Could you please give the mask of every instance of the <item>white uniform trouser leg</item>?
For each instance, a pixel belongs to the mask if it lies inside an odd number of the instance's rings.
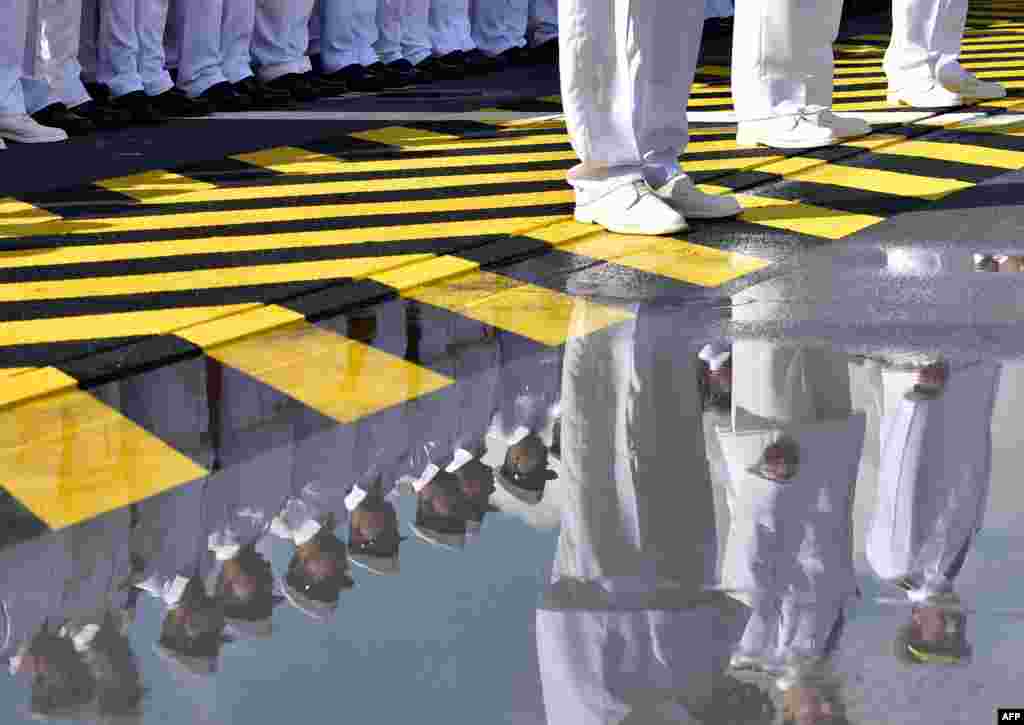
[[[966,22],[968,0],[893,0],[893,26],[890,44],[885,55],[884,67],[891,89],[927,88],[940,77],[940,73],[951,74],[956,77],[964,72],[957,61]]]
[[[179,51],[177,84],[189,97],[196,97],[215,85],[227,81],[222,69],[221,40],[222,34],[221,29],[225,0],[175,0],[175,24]]]
[[[402,37],[402,57],[415,65],[432,56],[432,45],[429,16],[430,12],[431,0],[403,0]]]
[[[679,171],[678,157],[688,140],[686,106],[696,66],[703,23],[704,0],[567,0],[559,4],[561,88],[570,140],[581,162],[569,171],[569,182],[577,189],[577,203],[588,203],[625,183],[644,177],[657,186]]]
[[[221,29],[221,46],[222,70],[227,80],[234,84],[252,76],[251,51],[255,18],[255,0],[224,0],[224,11]]]
[[[28,38],[29,4],[23,0],[0,0],[0,18],[4,19],[0,27],[0,114],[25,114],[25,105],[21,80],[26,63],[26,50]]]
[[[429,17],[433,54],[441,56],[457,51],[469,51],[475,49],[472,37],[470,19],[470,0],[430,0]]]
[[[739,0],[736,4],[732,66],[732,90],[737,117],[742,121],[766,120],[795,112],[809,106],[831,106],[834,59],[832,45],[838,33],[842,4],[840,0]]]
[[[291,73],[306,73],[312,68],[306,55],[309,44],[309,21],[313,11],[314,0],[256,0],[256,10],[252,52],[259,78],[266,82]]]
[[[82,71],[82,77],[88,82],[96,82],[98,60],[98,47],[97,43],[99,30],[99,0],[83,0],[80,34],[79,55],[79,61]]]
[[[487,54],[496,55],[510,49],[524,46],[529,7],[529,0],[470,0],[472,38],[476,46]]]
[[[70,0],[62,3],[35,3],[30,16],[32,30],[29,37],[31,62],[27,68],[23,85],[26,109],[30,114],[55,103],[63,103],[70,108],[90,100],[81,82],[78,58],[82,11],[82,0]]]
[[[558,12],[556,0],[529,0],[528,7],[528,37],[532,46],[537,46],[554,39],[558,37]]]
[[[325,73],[332,73],[352,64],[368,66],[378,61],[372,45],[377,42],[377,0],[321,0],[321,39],[320,50]]]
[[[322,0],[315,0],[308,26],[308,42],[307,55],[319,55],[321,52],[321,41],[322,31],[321,14]]]
[[[378,0],[376,18],[378,35],[374,50],[380,61],[386,64],[392,63],[402,58],[403,19],[404,0]]]
[[[164,37],[169,0],[100,0],[99,66],[97,76],[98,82],[108,85],[114,97],[141,90],[152,96],[168,91],[173,84],[165,68]]]

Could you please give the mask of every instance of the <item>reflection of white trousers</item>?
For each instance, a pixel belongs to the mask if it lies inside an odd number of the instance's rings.
[[[735,7],[734,43],[732,63],[732,86],[735,108],[738,119],[752,121],[792,113],[806,106],[831,106],[833,78],[833,43],[838,33],[842,6],[842,0],[738,0]]]
[[[470,0],[472,37],[476,46],[485,52],[495,55],[515,47],[525,46],[525,40],[529,7],[529,0]]]
[[[25,112],[25,107],[21,80],[26,64],[26,52],[29,23],[29,6],[24,0],[0,0],[0,17],[3,21],[0,25],[0,114],[21,114]]]
[[[430,0],[380,0],[377,9],[378,40],[374,48],[381,62],[391,63],[403,58],[415,65],[429,57],[432,52],[429,21]]]
[[[312,69],[306,53],[310,45],[309,23],[314,10],[314,0],[257,0],[252,49],[253,62],[258,68],[259,79],[266,82],[291,73],[305,73]]]
[[[678,170],[678,157],[688,140],[686,106],[697,59],[703,23],[703,0],[567,0],[559,4],[559,27],[562,98],[571,142],[581,162],[569,172],[569,182],[576,188],[578,200],[585,204],[618,186],[646,176],[648,181],[658,186]]]
[[[893,28],[890,43],[885,56],[884,67],[890,86],[894,88],[927,88],[943,73],[952,73],[956,78],[962,71],[957,60],[965,27],[969,0],[893,0]]]
[[[100,21],[99,28],[97,81],[108,86],[115,97],[142,90],[151,96],[165,92],[174,86],[165,68],[164,33],[167,20],[169,0],[100,0]]]

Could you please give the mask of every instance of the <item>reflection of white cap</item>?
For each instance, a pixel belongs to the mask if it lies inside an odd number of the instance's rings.
[[[421,540],[432,545],[451,550],[460,550],[464,548],[466,538],[466,534],[462,533],[443,533],[432,531],[412,524],[411,528],[414,534]]]
[[[336,611],[338,605],[336,601],[328,603],[316,601],[309,598],[286,583],[285,582],[281,588],[288,602],[294,607],[312,619],[319,622],[327,622],[332,614]]]
[[[187,655],[176,652],[157,643],[155,650],[161,659],[180,673],[203,677],[213,674],[217,668],[216,658],[211,656],[199,656]]]
[[[444,470],[448,473],[454,473],[476,458],[471,452],[461,448],[455,451],[452,461]]]
[[[424,470],[420,477],[413,481],[411,485],[416,493],[418,493],[435,479],[434,478],[442,471],[439,467],[431,463]]]
[[[264,639],[270,637],[273,631],[272,622],[270,617],[258,620],[247,620],[225,617],[225,634],[235,640],[244,639]]]
[[[398,574],[400,570],[399,555],[385,557],[362,553],[352,554],[350,552],[349,558],[352,564],[377,575],[391,575]]]
[[[532,431],[528,428],[524,426],[518,426],[511,434],[508,439],[508,446],[516,445],[520,443],[532,434]]]
[[[494,480],[502,489],[518,500],[528,505],[537,505],[543,498],[544,490],[532,490],[521,487],[505,476],[500,467],[494,469]]]
[[[349,512],[353,512],[365,499],[369,493],[357,485],[356,485],[346,497],[345,496],[344,503],[346,508]]]

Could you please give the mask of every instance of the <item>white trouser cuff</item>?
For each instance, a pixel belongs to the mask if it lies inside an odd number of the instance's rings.
[[[143,80],[143,89],[148,96],[157,96],[170,90],[175,86],[168,73],[165,71],[155,78],[150,80]]]
[[[570,170],[568,180],[576,191],[576,204],[588,204],[596,201],[620,187],[643,179],[642,169],[634,166],[621,166],[586,172],[573,173],[581,167],[577,166]]]
[[[269,82],[288,74],[303,74],[309,72],[312,68],[309,58],[305,56],[299,59],[278,64],[267,65],[259,68],[257,72],[259,79],[264,82]]]

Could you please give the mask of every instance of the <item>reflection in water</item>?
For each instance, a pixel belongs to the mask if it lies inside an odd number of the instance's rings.
[[[715,339],[723,310],[686,304],[619,303],[630,319],[603,327],[600,307],[578,300],[563,346],[550,346],[432,306],[398,299],[319,322],[312,337],[298,329],[284,340],[317,347],[320,394],[331,398],[331,416],[232,366],[230,355],[189,359],[100,387],[90,393],[208,471],[195,481],[85,523],[1,549],[0,643],[27,717],[142,723],[155,698],[189,698],[197,682],[224,682],[229,659],[245,685],[274,657],[300,664],[315,654],[288,646],[307,627],[331,671],[337,661],[344,681],[356,717],[377,714],[382,698],[362,663],[383,658],[396,678],[415,682],[435,653],[455,645],[426,637],[396,657],[388,622],[349,614],[364,602],[409,601],[416,628],[429,632],[440,621],[464,622],[472,579],[442,611],[420,609],[428,591],[459,588],[464,566],[512,572],[534,530],[509,525],[509,511],[556,511],[561,524],[552,562],[550,550],[532,634],[490,619],[483,666],[495,666],[512,641],[529,640],[534,660],[507,665],[525,679],[505,685],[523,723],[846,723],[876,694],[861,686],[866,666],[843,655],[867,650],[850,632],[864,621],[894,673],[971,672],[979,621],[954,584],[978,541],[992,477],[992,422],[1003,371],[997,350],[1015,350],[1019,293],[1010,276],[975,272],[1015,270],[1019,257],[925,248],[851,249],[848,258],[829,257],[735,295],[731,340]],[[483,618],[506,597],[526,612],[530,579],[511,574],[474,615]],[[368,361],[371,349],[410,363],[405,377],[379,371]],[[29,530],[29,518],[13,499],[0,501],[9,532]],[[226,699],[202,716],[228,723],[245,704]],[[946,345],[944,311],[958,308],[951,325],[986,343],[972,347],[955,334]],[[151,475],[151,460],[123,460],[120,475],[133,480]],[[878,602],[900,602],[899,621],[880,618]],[[450,715],[455,722],[479,721],[480,704]],[[368,406],[380,386],[401,404]],[[451,382],[438,389],[420,384],[428,371]],[[369,648],[349,644],[377,625]],[[993,304],[964,306],[957,295]],[[862,311],[870,324],[848,325]]]

